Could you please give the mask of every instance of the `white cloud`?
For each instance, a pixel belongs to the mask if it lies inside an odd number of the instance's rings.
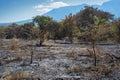
[[[34,9],[36,9],[36,11],[39,11],[41,15],[48,12],[53,9],[60,8],[60,7],[69,6],[67,3],[61,2],[52,2],[52,3],[45,5],[41,4],[34,6]],[[52,1],[53,1],[54,0],[52,0]]]
[[[86,4],[93,5],[97,4],[95,5],[101,5],[106,2],[111,1],[109,0],[90,0],[92,1],[88,0],[90,1],[86,2]]]
[[[106,2],[111,0],[76,0],[72,1],[74,0],[68,1],[63,0],[65,1],[64,2],[60,1],[62,2],[53,2],[56,0],[48,0],[49,4],[40,4],[33,7],[36,11],[39,11],[37,12],[41,15],[46,13],[54,9],[66,6],[70,6],[71,4],[71,6],[84,4],[93,5],[101,5]]]
[[[69,4],[74,5],[86,4],[91,5],[101,5],[106,2],[111,1],[109,0],[77,0],[74,2]]]

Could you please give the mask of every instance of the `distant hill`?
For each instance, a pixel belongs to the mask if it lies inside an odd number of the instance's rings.
[[[105,2],[102,6],[97,6],[97,8],[111,13],[115,15],[115,19],[116,18],[120,17],[120,0],[110,0],[109,2]]]
[[[59,20],[66,18],[64,17],[70,13],[75,14],[81,10],[83,8],[85,7],[83,6],[89,6],[85,4],[82,5],[73,6],[69,6],[56,9],[53,10],[43,15],[46,15],[51,17],[56,20],[61,21]],[[120,17],[120,12],[119,8],[120,10],[119,4],[120,6],[120,0],[112,0],[107,2],[106,2],[100,6],[98,5],[92,5],[92,6],[104,11],[110,12],[110,13],[115,15],[115,19],[116,18]]]
[[[32,22],[32,19],[27,19],[29,20],[18,21],[18,22],[6,23],[0,23],[0,26],[7,26],[13,23],[19,24],[20,25],[28,22]]]
[[[68,6],[55,9],[54,9],[49,12],[43,15],[48,16],[49,16],[58,21],[59,21],[65,18],[65,16],[71,14],[69,13],[75,14],[81,10],[83,8],[85,8],[83,7],[88,5],[85,4],[81,4],[83,5],[72,6]]]
[[[16,24],[23,24],[27,22],[32,22],[32,19],[29,19],[27,20],[16,22]]]
[[[44,15],[52,17],[54,19],[59,21],[65,18],[65,16],[69,14],[70,13],[75,14],[81,10],[83,8],[85,7],[83,6],[89,6],[85,4],[81,4],[83,5],[71,6],[69,6],[56,9],[53,10],[45,14]],[[119,6],[120,4],[120,0],[111,0],[107,2],[106,2],[100,6],[98,5],[94,5],[92,6],[102,10],[109,12],[115,15],[115,19],[116,18],[120,17],[120,10]]]
[[[84,8],[84,6],[89,6],[85,4],[81,4],[83,5],[72,6],[68,6],[55,9],[52,10],[47,13],[43,14],[46,16],[49,16],[53,18],[55,20],[59,21],[65,18],[66,15],[71,14],[69,13],[75,14],[80,11],[80,10]],[[119,11],[120,0],[111,0],[107,2],[106,2],[102,5],[101,6],[97,5],[93,5],[93,7],[95,7],[101,10],[103,10],[111,13],[115,15],[115,19],[116,18],[120,17],[120,9]],[[33,19],[29,19],[27,20],[16,22],[15,23],[19,24],[23,24],[27,22],[31,22],[32,20]],[[9,23],[0,23],[0,25],[5,26],[11,24]]]
[[[12,23],[0,23],[0,26],[7,26]]]

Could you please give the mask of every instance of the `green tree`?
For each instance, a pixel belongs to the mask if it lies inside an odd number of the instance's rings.
[[[52,21],[50,22],[46,25],[46,30],[49,34],[49,38],[53,39],[54,40],[58,38],[58,34],[60,33],[60,28],[61,26],[59,25],[61,24],[55,21]]]
[[[104,25],[107,21],[108,22],[113,19],[113,15],[107,12],[102,11],[97,9],[98,8],[94,8],[92,7],[86,6],[85,9],[81,10],[80,12],[76,14],[76,23],[79,30],[83,35],[84,36],[85,35],[86,40],[90,41],[92,44],[93,51],[94,57],[94,64],[96,67],[96,56],[95,45],[98,38],[99,36],[100,38],[99,33],[99,29],[100,25]]]
[[[40,41],[39,46],[41,46],[44,40],[45,31],[45,27],[48,23],[52,21],[52,18],[51,18],[47,16],[37,16],[33,18],[33,22],[39,26],[39,33]]]

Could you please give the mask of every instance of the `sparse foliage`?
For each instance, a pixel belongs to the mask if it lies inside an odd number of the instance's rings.
[[[111,20],[112,18],[113,20],[113,15],[107,12],[106,12],[99,10],[96,8],[91,7],[87,6],[88,7],[84,7],[86,8],[80,11],[80,12],[76,14],[76,23],[78,28],[81,33],[82,31],[82,34],[86,36],[85,38],[86,40],[91,42],[92,43],[93,53],[95,58],[94,62],[95,60],[94,64],[96,67],[96,56],[95,45],[98,38],[99,37],[101,37],[97,35],[99,35],[99,29],[100,25],[102,25],[106,23],[106,22]]]
[[[52,21],[52,18],[51,18],[47,16],[37,16],[33,18],[33,21],[35,24],[36,22],[39,27],[39,33],[40,41],[39,45],[41,46],[44,40],[45,31],[45,27],[48,23]]]
[[[66,17],[63,21],[62,23],[63,27],[64,32],[63,30],[65,37],[68,37],[71,43],[73,43],[73,35],[74,31],[75,27],[74,29],[75,25],[75,16],[74,16],[71,14],[70,14],[67,16]]]
[[[112,28],[114,35],[115,42],[119,43],[120,41],[120,19],[119,19],[115,21],[114,22]]]

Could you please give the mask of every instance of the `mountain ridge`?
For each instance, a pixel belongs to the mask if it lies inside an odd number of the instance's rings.
[[[83,5],[70,6],[62,7],[55,9],[52,10],[42,15],[47,16],[49,16],[53,18],[55,20],[60,21],[65,18],[65,16],[71,13],[74,15],[75,14],[80,11],[80,10],[84,8],[84,6],[90,6],[86,4],[81,4]],[[120,1],[120,0],[111,0],[107,2],[106,2],[101,5],[92,5],[90,5],[94,7],[104,11],[109,12],[114,15],[115,15],[115,18],[119,18],[120,16],[120,11],[118,5],[119,7]],[[29,20],[20,21],[14,23],[20,24],[23,24],[27,22],[32,22],[32,19],[28,19]],[[0,23],[0,26],[8,25],[12,23]]]

